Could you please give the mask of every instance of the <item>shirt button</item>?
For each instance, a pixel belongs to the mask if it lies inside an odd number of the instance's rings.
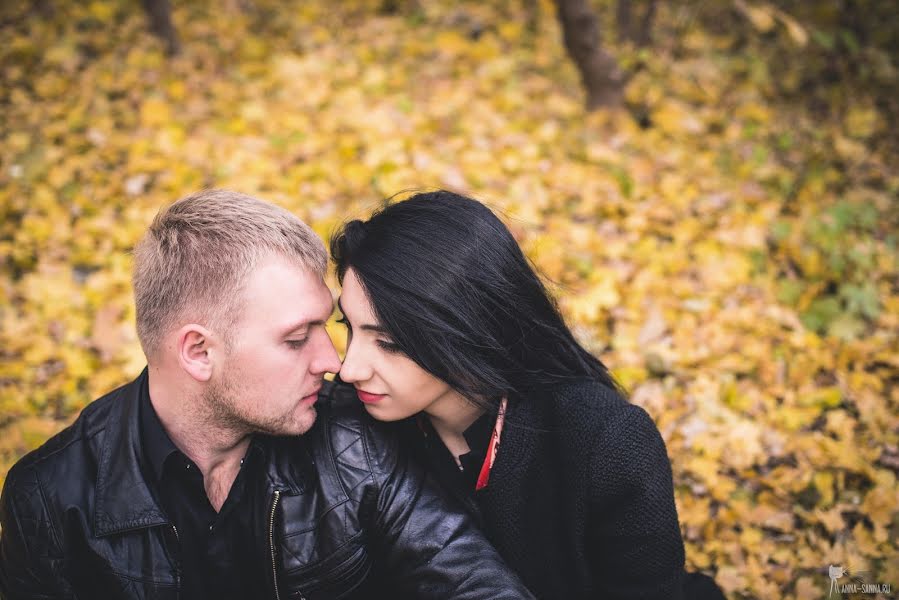
[[[210,524],[212,525],[209,525],[209,531],[212,532],[214,528],[214,524]]]
[[[244,462],[245,459],[243,457],[240,461],[240,466],[243,466]]]

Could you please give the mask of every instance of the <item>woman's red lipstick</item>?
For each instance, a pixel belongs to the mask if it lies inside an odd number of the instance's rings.
[[[385,394],[375,394],[356,389],[357,393],[360,400],[364,403],[369,404],[373,404],[378,402],[384,398]]]

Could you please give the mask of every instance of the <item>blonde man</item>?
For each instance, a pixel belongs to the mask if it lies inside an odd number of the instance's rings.
[[[240,193],[212,190],[188,196],[159,213],[135,251],[134,280],[138,334],[149,365],[136,380],[91,403],[73,425],[18,462],[8,475],[0,504],[0,598],[339,598],[370,595],[375,585],[418,597],[516,598],[531,597],[460,510],[446,503],[398,449],[393,439],[365,415],[350,388],[324,381],[325,373],[338,371],[341,363],[324,327],[334,305],[324,281],[326,250],[309,227],[283,209]]]

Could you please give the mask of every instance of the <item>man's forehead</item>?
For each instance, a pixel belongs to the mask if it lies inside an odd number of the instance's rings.
[[[275,327],[284,328],[307,323],[326,320],[333,311],[334,302],[331,292],[321,277],[315,273],[307,270],[291,268],[283,263],[279,265],[267,265],[252,275],[244,292],[244,310],[256,319],[260,319]]]
[[[300,298],[296,298],[296,304],[295,308],[292,312],[291,318],[283,319],[284,327],[295,328],[312,323],[322,323],[328,319],[334,310],[334,302],[330,292],[327,287],[323,286],[323,293]]]

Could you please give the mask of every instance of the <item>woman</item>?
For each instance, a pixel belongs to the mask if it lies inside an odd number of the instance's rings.
[[[401,435],[449,491],[469,507],[501,554],[539,598],[723,598],[710,579],[683,573],[684,553],[673,495],[671,469],[662,438],[646,411],[627,402],[606,367],[575,340],[555,305],[507,228],[483,204],[448,191],[419,194],[376,212],[368,221],[351,221],[332,239],[331,250],[342,286],[340,308],[350,335],[340,378],[354,385],[369,414],[382,421],[397,421]],[[695,590],[704,586],[709,596]]]

